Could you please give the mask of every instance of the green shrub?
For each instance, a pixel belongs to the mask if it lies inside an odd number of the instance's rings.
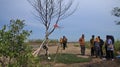
[[[23,19],[22,21],[17,19],[18,20],[11,20],[9,25],[4,25],[2,29],[0,31],[0,58],[1,56],[0,61],[2,62],[0,62],[2,67],[5,67],[5,65],[8,67],[35,67],[33,66],[38,67],[35,65],[39,65],[38,64],[34,62],[37,60],[33,60],[36,58],[32,56],[32,52],[31,47],[26,44],[28,43],[25,43],[25,41],[29,35],[30,35],[31,31],[25,30],[24,29],[25,24],[23,23],[24,21]]]
[[[116,41],[115,42],[115,49],[116,51],[120,51],[120,41],[118,40]]]

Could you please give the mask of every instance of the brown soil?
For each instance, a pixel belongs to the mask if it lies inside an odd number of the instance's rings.
[[[111,60],[107,61],[103,61],[103,60],[99,58],[91,57],[93,59],[89,62],[81,63],[67,64],[59,63],[55,63],[54,66],[51,67],[120,67],[120,66],[119,62],[118,64],[116,60],[112,61]],[[80,47],[75,47],[74,44],[70,43],[71,44],[68,44],[66,49],[64,50],[60,47],[58,52],[61,53],[68,53],[77,55],[78,57],[82,57],[86,58],[90,57],[90,50],[88,49],[86,49],[85,54],[85,56],[80,55]],[[52,46],[54,45],[50,46],[49,47],[49,54],[53,54],[56,53],[58,46],[56,45]],[[45,52],[42,48],[41,53],[42,54],[46,54],[43,52]]]

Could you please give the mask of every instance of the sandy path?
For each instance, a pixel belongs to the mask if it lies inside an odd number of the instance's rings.
[[[74,44],[67,44],[67,47],[64,51],[60,45],[59,48],[59,53],[66,53],[75,54],[79,56],[80,55],[81,57],[80,52],[80,47],[75,47]],[[56,45],[52,46],[49,46],[49,54],[53,54],[56,53],[58,46]],[[87,49],[85,51],[85,56],[89,56],[90,55],[90,51],[91,50]],[[42,53],[40,54],[44,54],[44,52],[45,52],[42,48],[40,52]]]

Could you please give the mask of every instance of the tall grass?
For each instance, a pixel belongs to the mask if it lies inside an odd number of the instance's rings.
[[[115,45],[115,49],[116,51],[120,51],[120,41],[118,40],[117,40],[114,45]]]

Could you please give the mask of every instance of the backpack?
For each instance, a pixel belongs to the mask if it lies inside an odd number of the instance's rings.
[[[113,36],[111,35],[107,35],[108,38],[109,36],[112,41],[112,44],[114,44],[114,40],[115,41]]]
[[[100,40],[100,45],[101,47],[104,43],[104,42],[101,38]]]
[[[67,43],[67,38],[63,38],[63,43]]]

